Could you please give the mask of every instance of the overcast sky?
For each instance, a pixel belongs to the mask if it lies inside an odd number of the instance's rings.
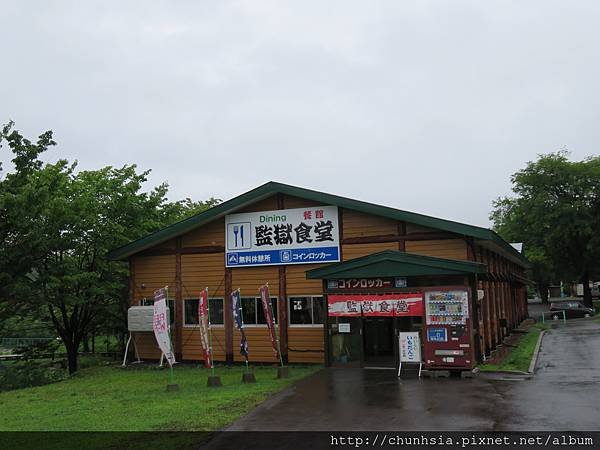
[[[598,153],[600,105],[598,86],[600,79],[600,3],[592,1],[377,1],[138,1],[0,1],[0,123],[15,120],[17,128],[32,138],[51,128],[59,144],[46,157],[77,159],[82,169],[137,163],[139,167],[152,169],[151,184],[169,181],[172,199],[190,197],[198,201],[212,196],[227,199],[272,180],[487,227],[492,200],[510,192],[509,176],[538,154],[568,148],[576,159]]]

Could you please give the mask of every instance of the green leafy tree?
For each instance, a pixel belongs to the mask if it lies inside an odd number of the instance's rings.
[[[583,284],[585,305],[592,306],[592,301],[589,280],[600,275],[600,188],[600,157],[591,157],[581,161],[569,161],[567,152],[559,152],[539,156],[538,160],[528,163],[526,167],[512,175],[511,179],[514,196],[496,199],[491,217],[497,231],[507,240],[523,242],[526,255],[533,264],[531,275],[544,295],[551,280],[577,280]]]
[[[0,145],[4,140],[12,152],[14,169],[0,183],[0,232],[3,239],[0,249],[2,278],[0,296],[0,309],[5,315],[25,314],[51,323],[66,347],[70,374],[77,370],[79,346],[88,335],[107,323],[113,324],[115,328],[125,330],[128,299],[127,286],[128,273],[126,264],[108,260],[105,255],[110,250],[218,202],[215,198],[205,202],[168,202],[166,197],[168,186],[163,184],[147,192],[142,191],[150,171],[138,173],[135,164],[119,168],[107,167],[97,170],[76,172],[76,166],[62,159],[54,164],[43,164],[38,156],[54,143],[51,132],[44,133],[35,144],[27,140],[10,123],[1,130]]]

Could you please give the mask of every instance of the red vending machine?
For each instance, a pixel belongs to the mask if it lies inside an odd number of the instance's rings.
[[[425,316],[424,345],[425,367],[430,369],[469,370],[474,367],[475,361],[472,337],[472,328],[470,316],[470,290],[466,287],[453,287],[451,288],[435,288],[424,290]]]

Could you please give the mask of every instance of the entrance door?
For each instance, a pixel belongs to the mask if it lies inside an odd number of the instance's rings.
[[[394,367],[395,363],[394,340],[394,319],[390,317],[364,317],[363,329],[364,345],[364,365],[371,366]]]
[[[330,338],[329,353],[331,366],[360,366],[362,355],[362,344],[361,317],[329,317],[329,334]]]

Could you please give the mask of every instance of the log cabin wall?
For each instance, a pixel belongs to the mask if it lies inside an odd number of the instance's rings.
[[[155,256],[136,256],[131,258],[130,263],[132,270],[134,283],[130,290],[133,296],[131,300],[131,305],[145,305],[147,301],[153,302],[153,295],[154,291],[165,286],[170,286],[171,290],[169,296],[171,300],[176,280],[175,271],[175,255],[157,255]],[[151,332],[140,332],[135,334],[135,339],[140,357],[151,359],[156,359],[160,358],[160,352],[153,333]],[[165,250],[164,246],[159,250]]]
[[[203,358],[198,325],[186,323],[185,304],[190,309],[204,287],[209,287],[209,298],[222,300],[224,313],[220,323],[212,326],[214,360],[230,362],[242,360],[239,351],[239,332],[232,326],[230,296],[232,290],[240,288],[242,297],[257,297],[259,286],[268,281],[271,297],[277,297],[277,316],[280,326],[282,353],[289,363],[324,363],[324,336],[322,324],[304,325],[289,323],[289,297],[322,297],[323,289],[321,280],[306,280],[305,271],[323,266],[319,264],[309,264],[265,267],[225,268],[225,220],[220,218],[183,235],[130,257],[131,283],[131,305],[139,304],[144,298],[151,299],[155,290],[166,285],[173,286],[170,297],[175,299],[175,353],[183,360],[198,361]],[[487,355],[500,343],[506,332],[519,324],[526,314],[525,290],[514,287],[502,277],[512,272],[522,275],[523,269],[495,253],[475,244],[463,236],[339,207],[341,261],[345,261],[385,250],[397,250],[429,256],[460,260],[472,260],[486,264],[491,275],[477,282],[478,288],[484,292],[478,314],[480,348]],[[251,361],[260,362],[276,362],[271,346],[266,325],[247,324],[247,335]],[[282,194],[277,194],[254,203],[235,212],[260,211],[318,206],[322,203]],[[141,358],[157,359],[160,355],[152,333],[136,333]],[[500,327],[499,319],[505,317],[509,320],[507,331]]]

